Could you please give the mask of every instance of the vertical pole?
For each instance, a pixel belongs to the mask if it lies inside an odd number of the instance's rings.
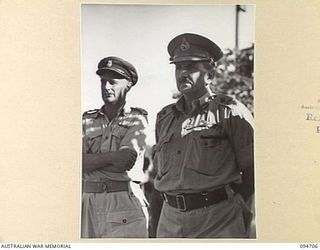
[[[238,50],[238,39],[239,23],[239,13],[240,5],[236,5],[236,15],[235,26],[236,30],[235,39],[235,49]]]

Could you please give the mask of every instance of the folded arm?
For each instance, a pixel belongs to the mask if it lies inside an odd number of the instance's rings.
[[[119,173],[129,170],[133,167],[137,157],[136,151],[131,149],[127,148],[119,151],[111,151],[103,153],[98,154],[84,153],[82,155],[82,167],[84,172],[89,172],[98,169],[105,169],[111,172]]]

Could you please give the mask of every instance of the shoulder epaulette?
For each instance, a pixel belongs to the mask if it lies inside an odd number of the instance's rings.
[[[131,111],[134,113],[143,114],[141,115],[147,116],[148,114],[149,113],[145,110],[141,108],[137,107],[131,107]]]
[[[96,115],[99,111],[99,109],[92,109],[94,110],[89,110],[83,113],[83,117],[88,117]]]
[[[118,125],[128,128],[133,126],[139,123],[140,122],[142,123],[147,122],[148,118],[147,117],[147,111],[141,108],[135,107],[125,107],[124,110],[124,116],[120,116],[119,119]],[[141,115],[143,115],[144,119],[142,119]]]
[[[170,104],[161,109],[160,113],[159,111],[157,115],[157,120],[159,121],[166,117],[173,112],[173,108],[175,104],[173,103],[174,104]]]
[[[241,118],[241,119],[245,119],[252,127],[254,127],[253,123],[254,124],[252,115],[246,106],[242,103],[234,98],[230,96],[220,94],[215,97],[213,101],[218,104],[222,105],[223,106],[219,106],[223,109],[219,109],[219,112],[220,120],[224,118],[237,117],[237,116]]]

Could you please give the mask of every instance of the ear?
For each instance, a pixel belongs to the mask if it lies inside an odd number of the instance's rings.
[[[215,75],[215,69],[213,68],[209,71],[209,76],[211,80],[212,78],[212,81]]]
[[[210,85],[213,81],[209,74],[208,73],[208,78],[205,78],[205,85]]]
[[[134,84],[130,81],[129,81],[126,88],[128,92],[130,90],[133,85]]]
[[[211,84],[213,82],[215,71],[214,69],[210,69],[207,73],[207,79],[204,81],[208,84]]]

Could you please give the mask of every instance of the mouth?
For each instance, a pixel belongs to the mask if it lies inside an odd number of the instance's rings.
[[[188,89],[192,87],[193,86],[192,82],[186,79],[181,79],[180,82],[179,86],[179,90]]]
[[[114,96],[114,93],[110,92],[104,92],[103,96],[105,97],[109,97]]]
[[[188,83],[184,83],[180,84],[179,88],[182,89],[191,88],[192,86],[192,84]]]

